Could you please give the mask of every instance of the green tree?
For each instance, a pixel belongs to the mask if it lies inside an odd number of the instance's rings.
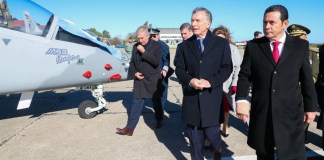
[[[104,30],[103,29],[102,36],[102,37],[107,38],[111,38],[110,33],[108,31]]]
[[[131,36],[132,39],[136,39],[136,37],[135,33],[128,33],[125,39],[129,39]]]
[[[102,37],[102,34],[99,32],[94,28],[90,28],[89,31],[93,32],[93,33],[97,35],[95,36]]]
[[[149,24],[147,20],[143,25],[144,26],[148,27],[149,29],[152,28],[152,24]]]

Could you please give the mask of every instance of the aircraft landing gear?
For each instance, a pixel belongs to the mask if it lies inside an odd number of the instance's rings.
[[[81,118],[85,119],[89,119],[95,117],[99,111],[107,105],[107,101],[103,98],[103,94],[104,90],[103,89],[103,85],[101,84],[102,85],[98,85],[95,89],[91,89],[92,95],[96,100],[98,103],[98,107],[97,105],[94,101],[88,100],[84,101],[79,105],[78,109],[78,113]]]

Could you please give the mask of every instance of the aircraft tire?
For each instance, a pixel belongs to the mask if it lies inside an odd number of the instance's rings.
[[[96,116],[97,112],[93,112],[89,113],[86,112],[86,109],[90,107],[90,108],[94,108],[98,106],[97,105],[94,101],[88,100],[83,101],[79,106],[78,109],[78,113],[80,117],[81,118],[86,119],[90,119]]]

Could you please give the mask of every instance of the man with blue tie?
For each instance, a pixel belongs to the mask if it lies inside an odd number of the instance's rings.
[[[212,16],[209,10],[202,8],[197,8],[192,12],[191,24],[194,35],[178,45],[176,57],[177,61],[176,66],[176,74],[183,88],[182,119],[187,125],[187,134],[190,140],[190,150],[191,158],[195,160],[203,160],[202,150],[205,137],[212,143],[213,154],[213,158],[217,160],[221,160],[221,153],[220,120],[223,120],[222,115],[221,106],[223,89],[223,84],[229,77],[232,71],[231,53],[228,41],[222,38],[214,36],[209,29],[212,22]]]
[[[246,47],[237,85],[237,93],[236,97],[237,107],[237,116],[245,122],[250,116],[248,139],[248,145],[252,148],[256,150],[258,160],[274,160],[274,148],[276,148],[278,158],[281,160],[304,160],[305,145],[304,140],[304,123],[312,123],[315,117],[317,108],[317,102],[315,89],[312,78],[309,60],[309,43],[299,38],[290,36],[284,32],[288,24],[288,11],[283,5],[273,5],[265,10],[263,20],[263,27],[264,37],[249,41]],[[251,106],[247,100],[251,83],[253,84]]]

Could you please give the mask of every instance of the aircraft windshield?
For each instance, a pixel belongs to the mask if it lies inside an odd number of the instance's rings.
[[[48,28],[50,25],[52,18],[51,18],[53,14],[52,13],[33,2],[29,0],[0,0],[1,11],[0,12],[0,27],[2,27],[12,29],[18,31],[23,32],[34,35],[42,36],[46,36]],[[48,26],[47,28],[45,27]]]

